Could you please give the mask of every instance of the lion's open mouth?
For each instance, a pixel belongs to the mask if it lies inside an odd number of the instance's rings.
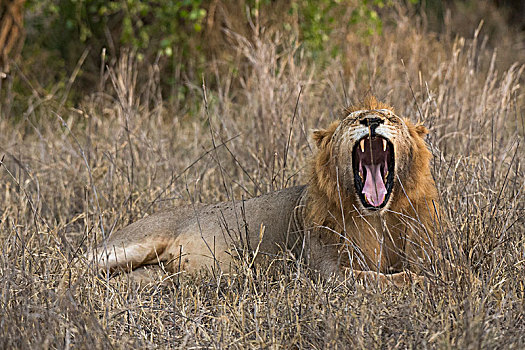
[[[394,175],[394,148],[391,142],[385,138],[378,136],[366,136],[357,142],[353,150],[353,161],[354,181],[357,194],[365,208],[370,209],[379,209],[384,207],[388,201],[392,191]]]

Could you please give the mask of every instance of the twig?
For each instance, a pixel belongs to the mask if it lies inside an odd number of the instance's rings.
[[[218,145],[206,151],[190,164],[181,172],[175,176],[173,174],[168,185],[153,199],[145,210],[145,212],[149,212],[148,211],[155,202],[159,200],[159,199],[175,181],[179,179],[182,175],[197,163],[206,156],[212,152],[217,148],[224,146],[227,143],[236,138],[240,136],[242,134],[237,134]]]
[[[106,240],[105,231],[103,225],[103,220],[98,197],[97,190],[95,185],[93,179],[91,168],[86,157],[83,149],[80,143],[67,124],[59,114],[55,112],[52,113],[62,122],[62,126],[66,128],[77,145],[79,149],[81,155],[86,167],[88,174],[91,188],[93,192],[94,197],[97,211],[98,211],[99,221],[101,231],[104,241]]]
[[[286,169],[287,163],[287,157],[290,144],[294,121],[297,114],[297,111],[300,98],[303,88],[301,84],[300,89],[297,98],[291,123],[289,130],[289,132],[287,141],[284,152],[283,159],[283,171],[281,185],[285,187],[286,187],[285,178]]]

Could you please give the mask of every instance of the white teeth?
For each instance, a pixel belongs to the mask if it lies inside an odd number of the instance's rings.
[[[365,153],[364,152],[364,146],[365,142],[363,138],[360,142],[360,146],[361,152]]]
[[[385,139],[382,140],[383,144],[383,151],[385,152],[386,151],[387,143]]]

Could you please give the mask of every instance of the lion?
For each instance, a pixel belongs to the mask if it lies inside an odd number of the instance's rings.
[[[252,199],[207,205],[197,204],[160,212],[146,217],[116,232],[87,256],[99,266],[114,271],[118,269],[130,271],[146,265],[160,264],[167,273],[194,272],[204,269],[218,269],[226,274],[232,271],[232,264],[248,247],[256,263],[264,257],[276,257],[284,248],[304,260],[312,269],[324,276],[333,276],[354,281],[374,281],[404,285],[420,278],[421,266],[433,256],[438,208],[436,187],[430,171],[431,154],[424,139],[428,131],[426,127],[397,116],[392,108],[370,96],[362,105],[346,108],[343,117],[323,129],[313,131],[313,140],[318,148],[311,158],[307,184],[262,195]]]

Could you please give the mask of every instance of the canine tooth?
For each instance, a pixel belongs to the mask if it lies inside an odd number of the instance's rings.
[[[383,151],[386,151],[387,144],[386,140],[383,139],[382,141],[383,143]]]
[[[360,142],[360,144],[361,152],[364,153],[364,148],[365,142],[363,138]]]

